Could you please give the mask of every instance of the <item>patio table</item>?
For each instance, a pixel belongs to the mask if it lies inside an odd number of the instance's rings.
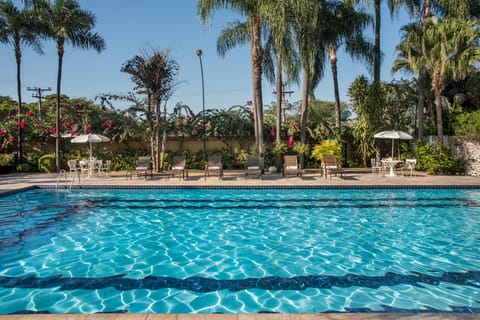
[[[394,168],[398,163],[402,163],[403,162],[402,160],[398,160],[382,159],[381,161],[384,166],[389,166],[390,168],[390,169],[389,173],[386,173],[385,176],[392,177],[394,177],[398,175],[394,172]]]

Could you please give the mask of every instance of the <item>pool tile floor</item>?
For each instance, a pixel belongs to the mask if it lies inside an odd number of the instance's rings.
[[[108,176],[96,176],[90,179],[81,178],[79,183],[68,179],[64,182],[65,176],[58,182],[56,174],[8,174],[0,175],[0,194],[13,192],[34,186],[56,187],[57,185],[61,187],[116,186],[134,187],[143,186],[273,186],[331,186],[335,187],[348,186],[358,187],[379,186],[393,187],[400,186],[467,186],[480,187],[480,177],[429,175],[417,172],[414,177],[401,176],[389,177],[374,175],[367,169],[351,169],[342,177],[334,177],[326,179],[317,172],[307,172],[301,177],[284,177],[280,174],[266,175],[263,180],[252,178],[246,179],[242,170],[226,171],[224,179],[220,180],[216,177],[204,178],[202,171],[191,170],[186,180],[157,175],[146,180],[134,176],[130,179],[126,178],[126,172],[113,172]],[[99,314],[21,315],[0,315],[0,320],[128,320],[257,320],[261,319],[270,320],[336,320],[340,319],[361,320],[389,320],[418,319],[435,320],[480,320],[480,314],[454,313],[423,313],[419,314],[411,313],[324,313],[320,314],[189,314]]]

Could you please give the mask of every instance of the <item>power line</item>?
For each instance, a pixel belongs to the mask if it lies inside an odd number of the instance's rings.
[[[44,92],[53,90],[51,88],[51,87],[46,88],[34,87],[27,87],[27,90],[37,92],[31,95],[33,96],[31,97],[38,98],[39,101],[38,106],[39,119],[41,122],[42,118],[42,98],[44,98],[45,97],[41,94]]]

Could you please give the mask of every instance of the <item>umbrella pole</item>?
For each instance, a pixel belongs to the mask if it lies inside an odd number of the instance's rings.
[[[89,147],[90,150],[89,159],[90,160],[92,160],[92,142],[89,142],[90,149]]]
[[[394,141],[396,140],[392,139],[392,148],[391,157],[393,161],[394,155]]]

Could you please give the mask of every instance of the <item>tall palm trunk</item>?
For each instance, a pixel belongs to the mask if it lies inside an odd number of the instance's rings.
[[[337,62],[336,47],[332,44],[330,44],[329,48],[330,62],[332,71],[334,88],[335,108],[336,124],[336,128],[340,128],[341,126],[341,114],[340,101],[339,92],[338,77]]]
[[[282,110],[283,98],[283,85],[282,70],[283,72],[282,63],[283,63],[281,54],[277,54],[277,64],[276,87],[276,103],[277,107],[276,112],[276,133],[275,140],[276,146],[280,146],[282,142],[281,137]],[[281,164],[282,159],[282,155],[277,152],[276,155],[276,164],[277,170],[280,170],[282,163]]]
[[[380,30],[381,32],[381,0],[374,0],[375,17],[374,46],[374,82],[379,82],[380,80],[381,55]]]
[[[441,75],[440,67],[440,62],[437,62],[435,65],[432,77],[432,89],[434,90],[435,100],[436,112],[436,116],[437,130],[438,140],[441,145],[443,144],[443,126],[442,103],[442,94],[444,86],[444,82]]]
[[[17,144],[18,142],[17,153],[17,161],[21,162],[23,158],[23,129],[20,124],[22,120],[22,106],[21,83],[21,57],[22,59],[20,45],[20,39],[18,39],[14,42],[18,44],[15,48],[15,52],[17,67],[17,86],[18,102],[17,115],[18,135],[18,139]]]
[[[55,149],[56,155],[56,168],[59,173],[61,169],[61,164],[60,143],[61,139],[60,126],[60,117],[61,95],[61,82],[62,76],[63,58],[64,50],[63,46],[63,42],[60,41],[57,45],[58,63],[57,81],[56,100],[56,145]]]
[[[251,39],[252,51],[251,55],[252,61],[252,72],[254,100],[255,118],[256,136],[256,140],[258,147],[258,152],[260,156],[264,156],[264,140],[263,115],[262,82],[261,84],[263,55],[261,44],[261,30],[260,23],[254,18],[252,18],[251,29],[250,35]]]
[[[155,144],[154,165],[154,169],[157,173],[161,171],[160,162],[160,145],[161,129],[160,125],[161,107],[161,101],[157,101],[156,104],[156,109],[155,130]]]
[[[418,92],[417,117],[418,120],[417,125],[418,130],[417,134],[417,138],[419,142],[423,142],[424,128],[424,111],[426,95],[426,79],[427,75],[426,75],[425,71],[421,70],[420,69],[418,79]],[[431,0],[425,0],[424,5],[424,12],[422,18],[422,29],[424,33],[426,24],[426,23],[431,14]]]
[[[304,66],[303,69],[302,99],[300,119],[301,130],[300,135],[300,141],[303,146],[306,142],[306,138],[308,109],[308,95],[310,83],[310,74],[308,70],[308,66]],[[304,167],[304,156],[303,151],[300,154],[300,162],[302,167]]]

